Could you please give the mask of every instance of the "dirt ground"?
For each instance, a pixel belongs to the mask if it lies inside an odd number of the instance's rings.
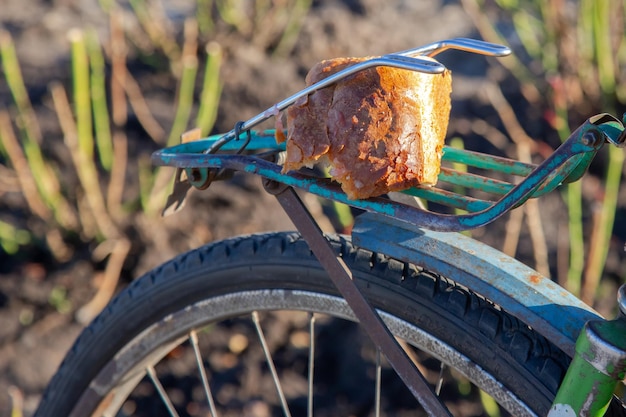
[[[303,25],[292,53],[286,58],[273,58],[256,45],[224,32],[218,39],[225,51],[224,86],[216,130],[227,131],[239,120],[246,120],[303,87],[303,74],[318,60],[338,56],[362,56],[403,50],[438,40],[459,36],[472,37],[476,32],[459,3],[446,0],[430,1],[316,0]],[[66,352],[83,327],[74,313],[94,295],[94,278],[104,266],[90,256],[94,247],[74,242],[74,256],[66,262],[58,262],[41,246],[29,246],[12,257],[0,251],[0,415],[10,415],[10,393],[22,393],[24,416],[33,413],[42,391]],[[257,179],[240,178],[235,181],[217,184],[206,191],[194,193],[183,214],[151,221],[140,217],[130,220],[137,238],[125,267],[121,286],[176,254],[206,242],[238,234],[267,230],[290,229],[290,223],[271,197],[261,192]],[[62,140],[60,129],[50,106],[49,85],[53,80],[69,84],[67,31],[70,27],[91,25],[105,32],[108,23],[96,0],[40,0],[36,1],[2,0],[0,4],[0,27],[10,32],[14,38],[30,96],[42,126],[46,143],[52,149]],[[485,59],[451,52],[441,58],[454,72],[453,113],[449,136],[460,135],[476,141],[467,131],[467,121],[481,115],[493,120],[479,91],[490,80],[486,77],[488,66]],[[137,75],[151,110],[164,127],[171,126],[176,86],[167,77],[149,73],[142,69]],[[564,208],[558,196],[548,196],[542,204],[550,253],[556,252],[558,229]],[[24,202],[14,193],[2,191],[0,195],[0,219],[25,221],[20,214]],[[176,25],[181,26],[183,17],[191,12],[194,1],[164,1]],[[501,243],[496,235],[504,227],[502,222],[498,229],[478,230],[474,236],[495,244]],[[133,134],[135,157],[149,152],[139,130]],[[11,101],[7,86],[0,82],[0,107],[10,107]],[[520,242],[520,257],[532,263],[532,252],[527,239]],[[60,292],[64,299],[63,309],[50,304],[51,296]],[[614,269],[619,269],[620,259],[613,259]]]

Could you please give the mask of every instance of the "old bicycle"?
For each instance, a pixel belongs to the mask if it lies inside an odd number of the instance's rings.
[[[622,121],[604,113],[590,118],[542,164],[534,165],[470,151],[444,148],[443,164],[460,163],[495,175],[480,175],[444,168],[439,182],[476,190],[494,197],[482,199],[455,193],[449,188],[414,188],[406,192],[429,202],[465,210],[466,215],[432,211],[384,197],[350,201],[332,181],[310,172],[280,173],[283,148],[274,141],[274,132],[251,129],[302,97],[367,67],[384,65],[431,73],[442,72],[443,66],[423,59],[451,48],[499,57],[510,52],[505,47],[467,39],[453,39],[359,63],[307,88],[222,135],[187,142],[153,154],[154,163],[178,168],[171,204],[176,209],[191,186],[201,189],[235,171],[262,177],[265,189],[277,198],[299,231],[237,237],[212,243],[175,258],[137,280],[115,298],[77,340],[44,394],[36,416],[205,415],[381,415],[391,409],[390,405],[417,398],[419,403],[408,405],[431,415],[465,415],[463,407],[451,401],[449,391],[457,395],[465,381],[473,383],[475,393],[486,393],[511,415],[604,415],[622,415],[621,401],[611,398],[616,385],[624,376],[626,343],[624,318],[606,321],[585,304],[533,270],[495,250],[457,232],[486,225],[513,208],[553,190],[561,184],[580,179],[597,151],[606,143],[621,147],[626,137]],[[363,210],[349,236],[325,236],[295,190],[301,190]],[[232,367],[219,366],[227,349],[204,338],[234,332],[247,335],[243,347],[230,349],[247,357]],[[196,385],[190,397],[173,392],[162,372],[175,373],[177,369]],[[331,319],[360,323],[368,337],[358,336],[348,324],[329,334]],[[342,393],[333,388],[333,379],[355,378],[356,393]],[[158,394],[160,411],[140,404],[146,390]],[[251,387],[246,381],[261,362],[263,384]],[[276,335],[275,321],[286,320],[295,331],[288,335]],[[251,400],[241,403],[231,390],[243,389]],[[215,382],[213,376],[230,372],[231,383]],[[344,354],[334,358],[321,347],[326,344]],[[494,178],[497,173],[522,179],[514,183]],[[178,368],[162,365],[178,358],[185,365]],[[623,316],[626,310],[623,288],[618,299]],[[372,360],[362,371],[356,365],[364,357]]]

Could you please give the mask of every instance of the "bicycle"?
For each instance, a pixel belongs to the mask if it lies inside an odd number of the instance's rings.
[[[370,66],[385,65],[431,73],[443,72],[443,66],[423,58],[452,48],[496,57],[511,53],[506,47],[460,37],[373,59],[348,68],[299,92],[225,134],[202,139],[195,133],[184,135],[182,144],[154,153],[153,162],[178,168],[169,209],[180,209],[189,188],[203,189],[237,171],[260,176],[266,190],[275,196],[299,230],[237,237],[212,243],[174,258],[131,284],[83,331],[47,388],[35,416],[140,415],[146,391],[157,393],[162,412],[146,406],[148,415],[256,415],[337,415],[380,415],[392,404],[417,400],[428,415],[462,414],[446,397],[448,390],[458,393],[469,380],[512,415],[592,416],[623,415],[623,405],[612,393],[626,371],[626,288],[619,289],[620,318],[608,321],[548,279],[502,253],[457,232],[486,225],[513,208],[553,190],[561,184],[580,179],[596,153],[606,142],[623,147],[626,135],[622,121],[605,113],[590,118],[542,164],[534,165],[445,146],[440,182],[490,194],[492,201],[451,192],[451,187],[413,188],[405,193],[443,206],[466,210],[464,214],[450,214],[395,201],[386,196],[350,201],[332,181],[308,171],[280,173],[284,145],[277,145],[272,130],[254,131],[250,129],[314,91]],[[325,236],[299,197],[296,188],[365,211],[356,217],[351,236]],[[337,337],[329,341],[345,356],[321,367],[314,361],[332,358],[319,350],[325,333],[330,331],[330,317],[357,323],[369,337],[353,336],[354,326],[340,322],[339,335],[350,335],[347,349]],[[185,399],[158,376],[159,370],[175,373],[195,369],[187,378],[199,386]],[[522,178],[517,184],[447,168],[450,162]],[[371,385],[371,393],[342,393],[333,388],[333,378],[354,378],[357,387]],[[209,375],[224,374],[241,372],[244,378],[215,386]],[[232,392],[235,386],[250,393],[251,401],[241,404]],[[294,330],[287,336],[273,334],[278,319]],[[255,371],[263,382],[256,387],[246,383]],[[373,361],[363,369],[355,367],[366,357]],[[220,337],[235,332],[238,344]],[[185,366],[169,367],[172,359],[181,359]],[[266,406],[256,399],[267,394]],[[446,383],[454,375],[460,382]]]

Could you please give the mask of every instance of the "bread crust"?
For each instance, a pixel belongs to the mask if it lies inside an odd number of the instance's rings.
[[[326,160],[330,166],[330,176],[340,183],[344,192],[352,199],[366,198],[419,185],[436,183],[450,110],[451,77],[448,70],[439,76],[388,67],[374,67],[357,73],[312,94],[304,101],[296,103],[287,110],[287,158],[283,168],[285,172]],[[366,58],[340,58],[320,62],[309,71],[305,82],[310,85]]]

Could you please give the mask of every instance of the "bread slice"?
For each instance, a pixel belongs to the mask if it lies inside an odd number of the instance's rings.
[[[287,110],[287,156],[283,172],[322,162],[329,164],[331,177],[340,183],[343,190],[351,199],[362,199],[423,184],[432,185],[436,183],[440,168],[442,152],[451,106],[451,75],[449,71],[435,75],[388,67],[375,67],[354,74],[297,102]],[[366,58],[340,58],[320,62],[310,70],[306,78],[306,84],[310,85]]]

